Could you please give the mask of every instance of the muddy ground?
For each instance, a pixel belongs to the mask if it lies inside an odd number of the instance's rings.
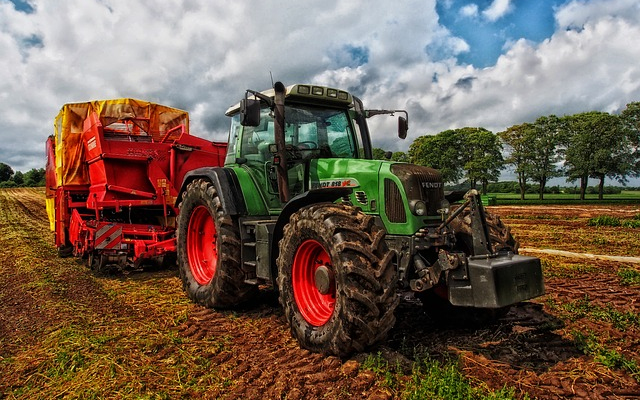
[[[598,206],[492,207],[512,228],[526,254],[539,256],[543,261],[547,295],[514,307],[496,323],[477,329],[440,325],[429,318],[416,301],[405,300],[397,310],[397,323],[386,341],[369,352],[343,360],[303,351],[290,336],[275,294],[265,291],[260,302],[242,310],[219,312],[191,304],[184,296],[176,269],[133,271],[113,276],[98,276],[74,259],[58,259],[49,230],[41,189],[1,189],[0,198],[0,398],[262,398],[266,399],[353,398],[389,399],[406,397],[405,387],[412,378],[414,361],[426,356],[439,360],[459,359],[460,369],[473,385],[496,390],[505,386],[515,388],[515,397],[548,398],[640,398],[640,284],[623,276],[636,276],[640,264],[537,253],[538,249],[556,249],[582,253],[639,257],[640,229],[591,227],[586,224],[590,217],[607,214],[632,219],[640,210],[632,206]],[[383,372],[363,366],[371,355],[389,362],[393,384]]]

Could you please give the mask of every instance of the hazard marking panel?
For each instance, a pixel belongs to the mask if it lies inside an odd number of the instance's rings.
[[[115,224],[109,224],[101,227],[96,231],[95,238],[95,249],[112,249],[116,248],[120,243],[122,239],[122,227]]]

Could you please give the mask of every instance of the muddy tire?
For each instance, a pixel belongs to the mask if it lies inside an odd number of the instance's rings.
[[[497,252],[501,250],[507,250],[512,251],[516,255],[518,251],[519,243],[512,235],[509,227],[504,224],[498,215],[485,211],[485,215],[493,251]],[[468,208],[450,223],[450,227],[456,232],[457,241],[470,249],[472,241],[471,238],[472,233],[470,212]]]
[[[87,253],[86,262],[86,266],[90,269],[94,271],[101,272],[101,271],[104,266],[103,261],[100,255],[95,251],[91,251]]]
[[[279,243],[278,272],[279,301],[283,307],[293,335],[303,347],[315,352],[341,356],[360,351],[382,340],[395,323],[394,311],[399,300],[396,294],[396,272],[392,260],[393,253],[389,251],[384,240],[385,231],[374,225],[373,218],[362,213],[356,208],[341,204],[323,203],[304,208],[292,215],[284,230],[284,236]]]
[[[240,236],[237,221],[224,213],[215,185],[203,179],[197,179],[188,185],[187,189],[183,194],[177,224],[177,259],[184,290],[193,302],[211,308],[229,308],[251,300],[257,293],[257,286],[245,283],[245,277],[240,262]]]
[[[106,276],[115,274],[119,270],[117,264],[109,264],[108,257],[102,254],[100,254],[96,251],[92,251],[87,254],[86,265],[93,271],[97,274],[100,275]]]

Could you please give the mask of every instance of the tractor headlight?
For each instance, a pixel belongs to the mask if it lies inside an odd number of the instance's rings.
[[[410,202],[410,207],[413,214],[417,216],[423,216],[427,214],[427,206],[425,202],[421,200],[414,200]]]
[[[442,215],[443,218],[448,215],[449,215],[450,211],[450,204],[448,200],[444,199],[445,200],[442,200],[440,204],[440,208],[437,211],[438,213]]]

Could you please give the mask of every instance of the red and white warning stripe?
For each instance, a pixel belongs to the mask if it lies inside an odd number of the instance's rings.
[[[119,249],[119,245],[122,239],[122,227],[118,225],[114,224],[108,224],[104,225],[97,230],[95,234],[94,249]]]

